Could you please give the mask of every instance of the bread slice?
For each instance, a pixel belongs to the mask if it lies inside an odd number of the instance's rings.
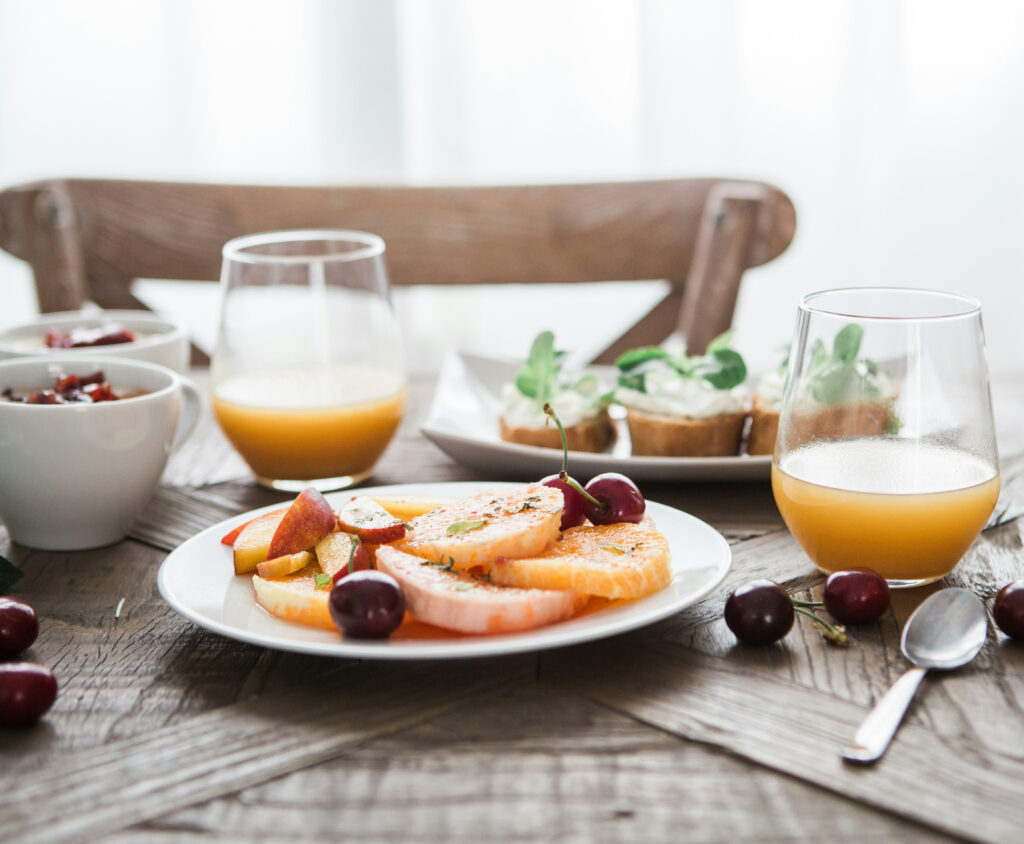
[[[730,456],[738,454],[743,427],[747,416],[746,412],[724,414],[704,419],[687,418],[643,412],[627,407],[627,418],[632,444],[632,455],[669,456]]]
[[[773,454],[779,424],[780,414],[778,410],[768,409],[755,394],[751,414],[751,424],[748,435],[747,450],[750,455],[769,455]]]
[[[565,428],[566,437],[569,449],[574,451],[595,452],[602,452],[614,441],[615,431],[605,408],[598,415],[579,423]],[[501,440],[528,445],[562,449],[561,438],[557,428],[554,424],[540,428],[509,426],[503,418],[499,419]]]

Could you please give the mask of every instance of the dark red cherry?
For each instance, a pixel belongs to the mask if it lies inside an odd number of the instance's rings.
[[[38,634],[38,621],[34,610],[26,603],[13,598],[0,596],[0,659],[6,659],[20,654],[32,645]]]
[[[725,603],[724,614],[726,624],[740,642],[755,645],[765,645],[773,643],[785,636],[792,627],[795,616],[794,607],[787,593],[775,582],[767,579],[757,579],[742,585],[732,592]]]
[[[1004,586],[997,594],[993,606],[993,617],[999,628],[1007,635],[1014,639],[1024,641],[1024,580],[1018,580]]]
[[[825,608],[835,619],[845,624],[863,624],[877,621],[888,609],[890,601],[890,591],[887,582],[876,572],[867,567],[833,572],[826,580],[823,592],[823,601]]]
[[[403,622],[405,610],[405,599],[397,580],[382,572],[374,570],[364,570],[348,575],[336,583],[331,590],[329,600],[329,612],[334,622],[345,636],[356,638],[386,638]]]
[[[607,472],[594,477],[585,487],[586,492],[596,500],[596,504],[588,499],[584,498],[584,511],[588,519],[596,525],[602,525],[626,522],[638,523],[644,518],[646,507],[644,497],[633,481],[621,474],[613,472]]]
[[[50,709],[57,695],[57,683],[52,673],[45,666],[24,662],[0,663],[0,727],[13,727],[26,726],[35,722]]]
[[[560,490],[563,495],[563,506],[560,529],[563,530],[580,525],[585,521],[586,517],[584,505],[585,497],[575,488],[555,474],[543,478],[540,483]]]

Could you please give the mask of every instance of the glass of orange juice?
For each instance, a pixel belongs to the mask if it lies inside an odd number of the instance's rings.
[[[1000,479],[979,302],[957,294],[901,288],[857,288],[816,292],[802,299],[790,355],[772,467],[772,484],[776,502],[791,532],[819,569],[828,572],[856,567],[872,567],[895,587],[918,586],[941,578],[951,571],[981,531],[997,502]]]
[[[211,366],[213,410],[223,431],[264,486],[294,492],[311,485],[323,491],[348,487],[368,477],[400,424],[405,402],[405,376],[400,334],[390,298],[383,240],[376,235],[353,231],[313,230],[258,234],[230,240],[223,248],[219,334]]]

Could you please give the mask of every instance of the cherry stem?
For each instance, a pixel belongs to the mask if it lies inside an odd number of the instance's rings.
[[[350,553],[348,563],[348,574],[351,575],[354,571],[354,556],[360,543],[357,537],[353,537],[353,540],[350,545]]]
[[[824,601],[806,601],[791,597],[791,600],[795,607],[815,607],[824,606]]]
[[[585,489],[575,480],[569,476],[567,472],[563,469],[559,474],[559,478],[577,491],[593,504],[598,507],[603,511],[607,510],[610,505],[597,499]]]
[[[545,402],[543,406],[543,410],[546,415],[555,422],[559,431],[563,450],[563,460],[560,475],[567,475],[568,450],[567,443],[567,437],[561,422],[550,403]]]
[[[562,467],[559,473],[559,478],[582,495],[594,505],[598,507],[603,511],[607,511],[609,505],[596,499],[593,495],[589,493],[576,481],[569,476],[567,470],[568,452],[566,435],[562,424],[550,403],[544,403],[543,408],[544,413],[557,424],[561,439],[563,450],[563,460]]]
[[[849,644],[849,639],[842,625],[833,625],[812,611],[798,605],[794,607],[796,612],[813,619],[813,626],[819,630],[825,637],[829,641],[837,645],[845,646]]]

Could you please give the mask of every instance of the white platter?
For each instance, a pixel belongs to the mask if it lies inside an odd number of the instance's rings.
[[[250,576],[234,576],[230,548],[220,542],[221,537],[234,527],[262,513],[281,508],[279,503],[228,519],[201,532],[178,547],[165,560],[158,573],[158,590],[172,608],[201,627],[235,640],[280,650],[337,657],[404,660],[479,657],[541,650],[599,639],[647,625],[680,611],[707,596],[723,579],[731,564],[731,551],[725,539],[710,526],[690,515],[664,505],[648,501],[648,512],[667,539],[672,553],[673,582],[659,592],[631,602],[611,606],[583,616],[524,633],[491,636],[384,640],[347,640],[336,634],[277,619],[256,604]],[[385,486],[358,490],[363,495],[421,495],[463,497],[492,489],[509,488],[507,483],[466,482]],[[326,496],[335,508],[352,496],[350,491]]]
[[[505,442],[500,439],[498,429],[501,385],[514,379],[521,364],[463,353],[451,353],[444,360],[429,414],[421,429],[422,433],[456,461],[505,477],[541,477],[559,471],[562,453],[558,450]],[[771,455],[715,457],[659,457],[631,455],[628,430],[624,422],[617,421],[618,439],[612,451],[607,453],[570,452],[570,472],[576,476],[589,476],[608,471],[621,472],[638,481],[705,480],[742,480],[767,479],[770,475]],[[614,383],[609,370],[608,383]]]

